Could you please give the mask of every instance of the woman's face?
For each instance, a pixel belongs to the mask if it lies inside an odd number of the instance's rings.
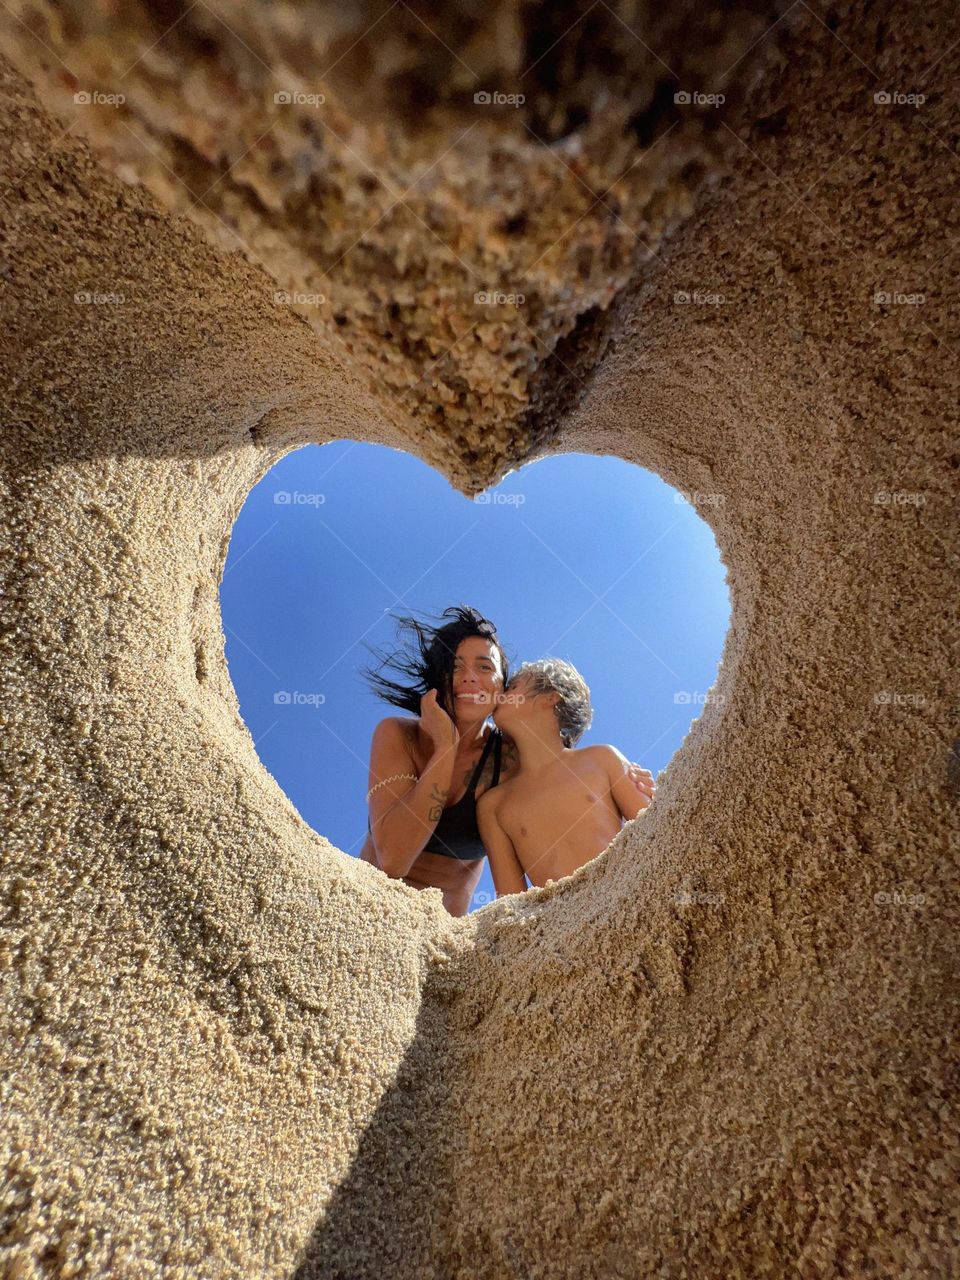
[[[489,716],[496,706],[496,697],[503,689],[503,673],[499,651],[493,642],[478,636],[470,636],[461,641],[457,649],[453,665],[452,684],[456,719],[459,725],[477,724]]]

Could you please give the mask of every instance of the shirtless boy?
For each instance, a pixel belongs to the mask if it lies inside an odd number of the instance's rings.
[[[630,764],[617,748],[609,745],[593,745],[578,749],[574,746],[593,720],[588,688],[576,668],[562,660],[551,658],[523,665],[508,684],[494,713],[495,724],[516,743],[520,767],[512,778],[485,792],[477,804],[478,827],[488,856],[498,897],[527,890],[526,877],[534,887],[568,875],[604,850],[626,821],[634,818],[647,807],[653,798],[654,782],[634,784],[627,774]]]

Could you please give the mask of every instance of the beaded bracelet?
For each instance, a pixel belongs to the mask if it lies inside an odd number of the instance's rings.
[[[392,781],[409,778],[415,781],[419,780],[418,774],[410,773],[400,773],[402,774],[393,775],[379,782],[367,792],[366,800],[369,800],[370,796],[381,787]]]

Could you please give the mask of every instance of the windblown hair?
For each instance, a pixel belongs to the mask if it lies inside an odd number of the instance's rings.
[[[593,717],[589,688],[578,670],[571,664],[559,658],[548,657],[540,660],[521,664],[514,677],[530,676],[533,693],[557,692],[560,698],[554,709],[557,716],[560,734],[565,746],[572,748],[592,723]]]
[[[455,714],[453,691],[453,668],[458,646],[466,637],[477,636],[492,642],[500,656],[505,683],[508,677],[508,660],[498,638],[494,624],[472,607],[462,605],[448,607],[435,620],[442,625],[433,626],[412,616],[396,615],[398,636],[403,630],[413,634],[415,645],[387,653],[369,647],[379,661],[379,668],[363,668],[360,673],[378,697],[394,706],[420,716],[420,698],[431,688],[437,688],[439,705],[453,718]],[[385,670],[405,678],[397,681],[384,674]]]

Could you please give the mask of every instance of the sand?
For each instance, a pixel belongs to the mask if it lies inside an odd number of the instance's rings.
[[[361,215],[333,219],[360,180],[331,142],[327,183],[308,190],[325,217],[309,245],[285,174],[272,204],[241,165],[210,194],[228,125],[216,116],[241,56],[204,5],[131,74],[128,111],[105,107],[72,128],[57,99],[124,69],[149,42],[142,10],[125,6],[105,32],[78,8],[37,4],[27,27],[3,18],[3,293],[3,860],[0,1268],[6,1277],[360,1277],[941,1276],[958,1270],[954,1041],[958,764],[955,627],[957,532],[955,132],[950,94],[960,59],[949,8],[908,4],[736,11],[727,28],[632,14],[638,42],[616,60],[617,85],[636,88],[635,160],[672,123],[663,62],[689,68],[694,90],[740,55],[722,117],[682,118],[619,193],[621,217],[650,233],[650,252],[585,218],[568,249],[594,243],[579,296],[554,257],[529,309],[469,338],[470,292],[493,239],[483,200],[464,196],[471,172],[519,218],[501,278],[549,248],[541,209],[573,210],[574,176],[509,122],[480,125],[467,141],[453,58],[430,80],[439,127],[424,132],[417,112],[429,59],[404,71],[369,37],[368,95],[341,86],[335,109],[367,124],[345,143],[396,178],[456,142],[420,212],[453,209],[464,266],[412,215],[369,254],[332,262]],[[386,443],[423,457],[469,494],[531,457],[571,451],[613,454],[654,470],[691,500],[716,534],[734,610],[715,688],[659,783],[655,805],[574,877],[453,920],[434,891],[419,893],[344,855],[306,824],[259,761],[226,668],[217,592],[233,522],[250,488],[290,449],[340,438]],[[587,69],[571,54],[534,78],[527,124],[562,135]],[[517,78],[488,24],[532,20],[502,4],[457,45],[494,86]],[[245,33],[270,65],[291,66],[298,18],[254,4]],[[595,113],[597,173],[618,170],[621,121]],[[323,306],[277,304],[276,291],[314,288],[321,276],[345,323]],[[193,151],[169,112],[181,95],[192,110]],[[339,54],[352,37],[328,17],[322,36]],[[926,103],[874,103],[875,92],[926,95]],[[187,205],[185,171],[216,214]],[[577,46],[588,58],[616,22]],[[131,126],[156,147],[119,145]]]

